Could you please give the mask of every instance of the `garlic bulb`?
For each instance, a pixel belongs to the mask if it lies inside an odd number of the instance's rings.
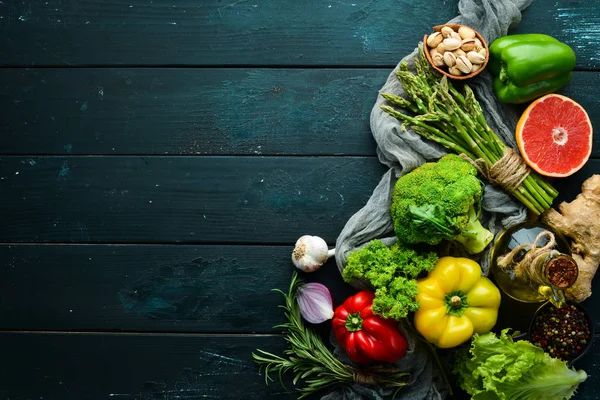
[[[319,269],[329,258],[335,254],[335,249],[329,250],[325,241],[321,238],[317,236],[304,235],[297,240],[295,247],[292,253],[292,261],[297,268],[305,272],[313,272]]]

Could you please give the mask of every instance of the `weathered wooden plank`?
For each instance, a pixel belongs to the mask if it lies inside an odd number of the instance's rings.
[[[365,204],[385,169],[375,158],[349,157],[71,157],[0,157],[0,217],[5,227],[0,233],[0,242],[146,243],[278,243],[291,244],[304,233],[319,234],[332,244],[349,217]],[[590,161],[578,174],[554,181],[561,193],[560,200],[575,196],[585,178],[600,171],[600,159]]]
[[[58,400],[109,399],[127,400],[158,399],[165,400],[206,398],[236,400],[244,398],[261,399],[293,399],[298,397],[284,392],[278,382],[267,386],[256,365],[251,358],[251,353],[258,348],[280,353],[286,345],[280,336],[261,336],[161,335],[40,334],[0,333],[0,348],[3,355],[0,365],[2,380],[0,387],[0,398],[15,400],[35,399]]]
[[[283,339],[277,336],[157,335],[84,334],[12,333],[0,333],[0,346],[3,356],[0,360],[0,372],[3,376],[0,397],[11,400],[42,399],[51,400],[111,399],[135,400],[152,399],[168,400],[209,398],[238,400],[243,398],[260,399],[296,399],[296,395],[284,391],[277,380],[269,385],[265,385],[264,379],[251,359],[251,353],[258,348],[280,354],[285,346]],[[574,400],[596,399],[600,379],[596,373],[596,360],[600,353],[599,336],[595,342],[590,352],[576,364],[576,368],[585,370],[590,377],[580,385]],[[294,389],[287,375],[284,381],[288,389]],[[464,393],[458,392],[454,398],[467,399]]]
[[[314,0],[299,3],[274,0],[236,1],[207,0],[203,1],[179,0],[168,2],[137,0],[88,1],[80,0],[66,3],[59,0],[30,2],[10,2],[0,5],[2,29],[0,48],[4,49],[0,64],[5,65],[71,65],[92,64],[101,65],[138,64],[151,65],[368,65],[395,64],[400,54],[413,48],[431,26],[456,16],[458,4],[454,1],[434,7],[414,7],[410,0],[361,0],[325,2]]]
[[[289,259],[293,246],[185,246],[75,245],[1,245],[0,250],[0,273],[3,277],[0,281],[0,307],[3,311],[0,330],[132,331],[272,333],[282,331],[272,327],[284,322],[283,311],[277,306],[284,303],[282,295],[270,290],[275,288],[287,290],[294,267]],[[335,289],[335,300],[338,305],[354,291],[344,284],[332,259],[317,273],[303,275],[304,279],[319,281]]]
[[[384,171],[376,158],[352,157],[71,157],[0,157],[0,218],[3,222],[0,242],[160,243],[278,243],[291,244],[304,233],[318,234],[332,244],[349,217],[365,204]]]
[[[282,315],[275,305],[280,303],[280,296],[268,291],[273,288],[286,289],[292,269],[289,258],[294,239],[304,233],[317,233],[326,228],[316,224],[312,230],[299,230],[285,246],[166,246],[0,245],[0,259],[5,260],[0,269],[0,290],[3,294],[0,305],[4,311],[0,329],[105,330],[148,331],[243,332],[273,332],[273,326],[282,322]],[[567,179],[554,180],[561,193],[557,202],[574,198],[583,180],[592,174],[600,172],[600,160],[594,160],[580,172]],[[333,289],[338,304],[352,291],[340,280],[335,264],[331,262],[318,273],[309,275],[309,279],[325,282]],[[532,312],[538,307],[534,304],[527,310],[519,305],[523,313],[517,315],[513,311],[502,313],[499,325],[525,330],[528,324],[527,312]],[[92,230],[89,223],[77,227],[74,221],[58,220],[63,229],[71,224],[76,233],[72,240],[85,241]],[[595,321],[600,323],[600,310],[592,305],[598,302],[600,291],[594,290],[593,296],[584,304],[590,311]],[[5,240],[16,241],[19,235],[17,227],[8,227]],[[28,229],[26,223],[19,228],[32,235],[40,222],[37,218]],[[84,205],[71,204],[64,209],[90,209]],[[20,222],[9,212],[2,219]],[[120,235],[120,227],[103,235]],[[119,192],[110,196],[126,197],[131,194]],[[347,219],[342,217],[333,223],[343,225]],[[517,305],[508,303],[504,310],[513,310]],[[162,228],[152,228],[151,232],[162,232]],[[133,236],[126,239],[135,242],[139,236]],[[210,226],[208,232],[219,230]],[[51,204],[45,207],[60,208]],[[272,224],[270,219],[263,224]]]
[[[277,154],[352,155],[375,155],[375,143],[370,133],[369,116],[379,90],[391,69],[99,69],[0,69],[0,106],[4,111],[0,127],[0,154],[214,154],[271,155]],[[600,107],[594,95],[600,90],[600,79],[596,72],[578,72],[570,85],[561,92],[577,101],[587,109],[594,126],[600,127]],[[600,157],[600,135],[596,135],[592,155]]]
[[[390,70],[355,69],[345,70],[313,69],[55,69],[0,69],[0,107],[4,110],[0,128],[0,154],[255,154],[375,155],[375,143],[370,133],[369,116],[378,92]]]
[[[47,1],[13,1],[0,4],[0,47],[3,51],[2,65],[133,65],[381,65],[392,66],[413,47],[432,26],[446,21],[457,15],[457,1],[436,2],[430,7],[416,7],[411,0],[374,0],[281,2],[277,0],[232,1],[208,0],[200,2],[189,0],[165,2],[137,0],[88,1],[82,0],[68,2],[51,0]],[[575,47],[579,67],[594,68],[599,66],[597,37],[600,13],[595,0],[578,1],[560,0],[555,2],[535,1],[526,12],[517,30],[524,32],[544,32],[559,37]]]
[[[3,311],[0,330],[115,331],[157,332],[252,333],[274,333],[282,331],[273,327],[284,322],[283,311],[276,306],[283,303],[283,296],[270,290],[276,288],[286,291],[294,268],[290,260],[291,246],[186,246],[78,245],[0,245],[0,274],[3,278],[0,282],[0,307]],[[533,313],[540,305],[519,303],[507,297],[503,299],[497,330],[509,327],[522,331],[527,331]],[[336,304],[340,304],[355,291],[344,283],[332,259],[316,273],[300,275],[306,280],[321,282],[331,289]],[[600,309],[593,306],[600,301],[600,290],[594,290],[591,298],[584,303],[600,332]],[[598,288],[599,277],[595,277],[594,288]]]

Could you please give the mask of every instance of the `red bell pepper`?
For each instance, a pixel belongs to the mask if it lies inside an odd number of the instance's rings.
[[[351,360],[357,363],[368,363],[374,361],[394,362],[404,357],[407,351],[407,341],[398,329],[396,321],[383,318],[373,314],[372,305],[374,293],[367,291],[362,291],[348,298],[335,310],[332,323],[333,331],[339,344],[347,353]]]

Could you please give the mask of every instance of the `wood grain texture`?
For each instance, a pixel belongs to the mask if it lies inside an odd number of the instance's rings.
[[[1,308],[0,330],[137,331],[142,332],[268,333],[282,332],[272,327],[285,322],[283,311],[276,305],[283,304],[283,296],[271,290],[276,288],[287,291],[294,268],[290,259],[293,246],[206,246],[52,245],[1,245],[0,250],[0,276]],[[316,273],[302,275],[304,280],[321,282],[335,289],[335,300],[338,305],[354,291],[344,284],[333,259]]]
[[[291,273],[290,252],[296,239],[305,233],[322,235],[331,245],[350,216],[364,205],[385,169],[377,161],[367,119],[378,90],[397,61],[414,47],[430,27],[457,15],[456,0],[434,2],[425,8],[409,0],[300,1],[258,0],[127,0],[0,1],[0,67],[0,82],[0,222],[0,355],[0,400],[46,399],[57,400],[295,399],[276,384],[266,386],[249,354],[257,347],[280,355],[286,346],[274,325],[283,321],[280,295],[269,290],[287,287]],[[573,81],[563,92],[586,107],[596,127],[600,126],[600,111],[595,94],[600,86],[599,8],[596,0],[534,1],[514,32],[540,32],[552,35],[574,47],[578,59]],[[600,135],[595,135],[593,160],[575,176],[553,181],[561,193],[556,202],[573,200],[585,178],[600,171]],[[600,384],[596,360],[600,354],[599,335],[590,353],[576,365],[590,375],[573,399],[596,399]],[[338,304],[354,290],[342,282],[333,260],[307,278],[330,286]],[[504,304],[500,325],[526,328],[528,309]],[[584,304],[600,324],[599,288]]]
[[[251,359],[251,353],[258,348],[278,354],[282,352],[285,346],[283,339],[277,336],[159,335],[125,335],[0,333],[0,346],[3,356],[0,360],[0,372],[3,378],[3,384],[0,388],[2,398],[13,400],[43,399],[50,400],[114,399],[135,400],[221,399],[226,400],[253,399],[296,399],[296,395],[284,391],[277,381],[265,386],[264,379]],[[584,370],[589,374],[588,380],[580,385],[574,400],[596,400],[595,388],[600,384],[595,362],[600,355],[600,337],[598,337],[591,350],[575,367]],[[457,400],[469,399],[465,394],[460,392],[451,398]],[[288,389],[293,389],[289,379],[284,379]],[[316,400],[321,396],[314,396],[309,400]]]
[[[5,227],[0,233],[0,242],[136,243],[213,243],[293,244],[299,236],[307,233],[320,235],[332,244],[350,216],[364,206],[385,170],[375,158],[349,157],[67,157],[6,157],[0,158],[0,217]],[[568,200],[577,194],[584,179],[600,171],[600,160],[591,160],[580,172],[566,179],[556,179],[555,183],[561,194],[557,201]]]
[[[280,353],[286,344],[280,336],[262,336],[142,335],[55,334],[26,334],[0,333],[0,350],[3,355],[0,365],[2,384],[0,388],[0,398],[14,400],[38,399],[53,400],[127,400],[238,399],[293,399],[298,397],[284,392],[278,383],[267,386],[250,354],[258,348]]]
[[[27,2],[13,1],[0,4],[1,25],[0,46],[3,50],[2,65],[50,65],[65,66],[86,64],[107,65],[395,65],[401,54],[413,48],[427,30],[441,20],[445,21],[457,15],[457,1],[447,1],[435,7],[415,7],[411,0],[375,0],[282,2],[278,0],[202,0],[178,0],[167,2],[139,0],[119,0],[103,1],[81,0],[71,1],[50,0]]]
[[[185,0],[166,2],[135,0],[114,0],[101,2],[85,0],[67,2],[52,0],[25,2],[12,1],[0,4],[0,48],[4,49],[1,65],[49,65],[65,66],[78,65],[294,65],[363,65],[392,66],[421,39],[431,27],[454,17],[458,13],[456,1],[436,2],[434,7],[417,7],[409,0],[375,0],[282,2],[275,0],[233,1],[207,0],[200,2]],[[588,69],[600,67],[599,48],[594,38],[598,35],[599,18],[596,0],[577,1],[561,0],[553,2],[536,1],[526,10],[515,32],[535,32],[548,33],[571,45],[577,54],[579,67]]]
[[[290,260],[291,246],[201,246],[63,245],[0,245],[0,276],[1,308],[0,330],[113,331],[140,332],[251,333],[279,333],[282,329],[273,327],[284,322],[283,311],[276,306],[283,303],[283,297],[270,289],[287,290],[294,268]],[[496,332],[507,327],[525,332],[539,304],[522,304],[503,296]],[[331,290],[335,304],[340,304],[355,291],[342,280],[334,261],[330,260],[316,273],[300,274],[303,280],[323,283]],[[600,290],[594,290],[592,296],[582,304],[588,309],[600,333],[600,308],[593,306],[600,301]],[[599,273],[593,282],[596,289],[600,280]]]
[[[370,133],[369,117],[378,93],[391,70],[354,69],[348,70],[306,69],[94,69],[6,69],[0,70],[0,106],[4,111],[0,126],[0,154],[244,154],[248,155],[299,154],[326,155],[375,155],[375,143]]]
[[[375,142],[370,132],[369,117],[379,90],[391,69],[146,69],[53,69],[0,69],[0,106],[4,111],[0,126],[0,154],[115,154],[288,155],[301,154],[324,155],[375,155]],[[561,92],[579,102],[588,112],[594,126],[600,127],[600,108],[595,95],[600,89],[600,76],[594,72],[576,72],[571,83]],[[594,139],[593,156],[600,157],[600,134]]]
[[[71,157],[0,157],[0,217],[4,228],[0,233],[0,242],[148,243],[277,243],[292,244],[303,234],[318,234],[332,244],[350,216],[364,205],[386,169],[374,158],[346,157]]]

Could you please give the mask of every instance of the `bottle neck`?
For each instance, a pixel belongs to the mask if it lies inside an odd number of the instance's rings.
[[[563,290],[572,286],[577,279],[579,271],[578,266],[574,259],[567,254],[554,250],[550,250],[545,254],[539,255],[534,261],[536,264],[534,269],[535,275],[531,277],[538,283],[549,286],[556,289]]]

